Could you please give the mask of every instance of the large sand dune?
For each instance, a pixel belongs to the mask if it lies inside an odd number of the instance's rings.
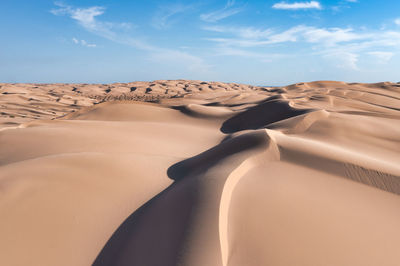
[[[258,87],[238,84],[179,80],[95,85],[87,84],[0,84],[0,265],[77,266],[93,265],[98,266],[167,266],[171,265],[210,266],[313,265],[334,266],[400,265],[400,84],[390,83],[363,84],[326,81],[296,84],[284,87]]]

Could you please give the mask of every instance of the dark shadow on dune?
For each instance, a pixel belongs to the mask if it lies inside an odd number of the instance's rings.
[[[227,141],[233,138],[233,135],[231,134],[227,134],[221,141],[220,143],[226,142]]]
[[[267,145],[269,140],[265,136],[265,134],[258,132],[254,132],[228,139],[222,142],[218,145],[198,155],[182,161],[170,167],[167,172],[169,177],[175,180],[180,180],[189,176],[199,175],[203,173],[213,166],[217,164],[225,158],[237,153],[257,147]]]
[[[202,175],[212,167],[228,157],[247,150],[268,145],[269,140],[263,132],[254,132],[235,137],[229,135],[218,145],[200,154],[172,165],[167,171],[168,177],[176,181],[146,203],[129,216],[112,235],[94,262],[93,266],[168,266],[178,265],[182,262],[187,238],[191,229],[193,218],[200,201],[200,195],[202,191],[201,182]],[[308,112],[310,110],[299,110],[293,108],[280,99],[272,99],[249,109],[225,121],[221,128],[222,132],[231,133],[247,129],[257,129],[277,121]],[[185,107],[174,107],[182,112],[191,115],[195,115]]]
[[[135,265],[158,266],[162,265],[171,266],[178,264],[187,230],[189,230],[190,220],[193,212],[192,209],[194,207],[198,197],[196,180],[190,180],[190,182],[176,182],[153,198],[128,217],[113,234],[100,253],[93,264],[95,266],[130,266]]]
[[[212,102],[204,104],[202,105],[207,106],[224,106],[222,105],[221,104],[221,103],[217,101],[216,102]]]
[[[202,173],[206,172],[209,168],[232,155],[246,150],[264,146],[268,144],[268,139],[263,132],[255,132],[229,139],[198,155],[172,165],[167,171],[168,177],[176,181],[163,191],[142,206],[129,216],[119,227],[108,241],[94,262],[93,266],[166,266],[179,265],[182,261],[186,244],[185,240],[191,230],[192,221],[200,200]]]
[[[263,128],[269,124],[292,117],[304,114],[314,110],[310,109],[297,109],[290,106],[288,102],[280,100],[274,100],[268,101],[253,107],[232,117],[224,122],[220,130],[224,133],[234,133],[242,130],[255,129]]]
[[[195,112],[194,112],[185,106],[183,105],[181,106],[173,106],[172,109],[177,110],[186,115],[193,117],[204,117],[204,115],[201,115]]]
[[[279,94],[271,96],[264,100],[258,103],[264,103],[276,100],[284,100],[284,99],[281,94]]]

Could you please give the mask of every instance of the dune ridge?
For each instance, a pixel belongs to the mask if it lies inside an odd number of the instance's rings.
[[[0,203],[1,265],[92,265],[96,266],[155,265],[226,266],[267,265],[397,265],[400,246],[399,212],[400,202],[400,83],[383,82],[371,84],[319,81],[279,87],[268,87],[216,82],[161,80],[163,81],[101,84],[0,84]]]

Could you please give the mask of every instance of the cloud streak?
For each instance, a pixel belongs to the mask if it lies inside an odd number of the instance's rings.
[[[77,8],[70,6],[64,4],[59,2],[54,3],[58,7],[50,11],[53,15],[62,16],[68,16],[75,21],[81,26],[88,31],[94,34],[107,39],[118,43],[130,45],[140,49],[147,50],[152,50],[153,47],[141,41],[122,34],[119,31],[130,27],[131,23],[120,23],[106,22],[98,20],[97,17],[103,15],[106,9],[100,6],[96,6],[85,8]]]
[[[208,13],[204,13],[200,15],[200,19],[206,22],[216,22],[220,20],[224,19],[239,13],[243,11],[243,8],[239,7],[234,7],[235,3],[235,1],[233,0],[229,0],[226,4],[224,8],[214,11]]]
[[[96,17],[103,15],[105,11],[105,7],[99,6],[94,6],[86,8],[75,8],[71,6],[59,2],[54,3],[58,7],[53,9],[50,12],[55,15],[60,16],[66,15],[69,16],[85,29],[91,32],[111,40],[115,38],[115,30],[128,29],[132,26],[130,23],[121,23],[103,22],[99,21]]]
[[[218,26],[214,25],[212,26],[206,26],[202,28],[204,30],[216,32],[221,33],[230,33],[238,36],[239,37],[246,39],[256,39],[267,38],[271,35],[273,31],[269,29],[262,30],[251,27],[232,27]]]
[[[97,17],[103,15],[106,9],[100,6],[96,6],[85,8],[77,8],[58,2],[54,4],[58,7],[51,10],[51,13],[58,16],[65,15],[76,21],[81,26],[88,31],[101,37],[120,44],[126,45],[148,52],[153,59],[158,58],[159,62],[166,61],[168,64],[171,61],[178,61],[189,70],[205,72],[209,67],[202,58],[192,55],[187,52],[183,52],[178,50],[167,49],[150,44],[138,38],[134,38],[120,31],[130,27],[131,23],[117,23],[100,21]],[[82,45],[89,45],[84,41],[80,41],[76,39],[75,40]]]
[[[391,60],[391,59],[394,55],[395,54],[391,52],[379,51],[371,51],[373,52],[368,52],[368,54],[376,58],[379,63],[383,63],[384,64]]]
[[[210,40],[222,43],[228,46],[236,46],[249,47],[264,46],[272,44],[292,42],[304,42],[314,44],[320,44],[330,48],[342,44],[356,44],[367,47],[376,46],[395,46],[400,45],[400,32],[394,31],[377,32],[375,31],[364,31],[358,32],[351,28],[319,28],[311,26],[302,25],[298,25],[283,31],[277,32],[272,29],[257,29],[249,27],[227,27],[221,26],[203,27],[204,30],[220,33],[225,36],[229,35],[234,37],[229,37],[207,38]]]
[[[225,49],[230,52],[235,51],[238,56],[248,54],[256,49],[261,49],[283,47],[291,43],[295,43],[310,55],[320,56],[334,62],[338,67],[358,70],[357,63],[361,55],[367,55],[375,57],[382,63],[387,62],[398,52],[400,45],[400,33],[395,31],[388,31],[382,32],[362,30],[364,31],[357,31],[352,28],[320,28],[302,25],[299,25],[280,32],[276,32],[272,29],[258,29],[246,27],[227,27],[221,26],[205,27],[202,29],[221,35],[217,37],[207,38],[207,40],[215,42],[221,49]],[[251,51],[245,50],[251,48]],[[380,51],[384,48],[384,52]]]
[[[97,46],[96,44],[91,44],[84,40],[78,40],[78,39],[74,37],[75,38],[72,38],[73,43],[78,44],[76,45],[81,45],[86,47],[93,48]]]
[[[282,2],[276,3],[271,7],[275,9],[288,10],[309,9],[322,9],[322,7],[320,3],[316,1],[312,1],[308,2],[298,2],[292,3]]]
[[[157,29],[166,29],[176,22],[176,19],[173,18],[177,16],[178,15],[184,13],[189,10],[193,7],[189,5],[173,4],[175,5],[165,6],[159,7],[158,10],[154,16],[152,20],[152,26],[156,28]]]

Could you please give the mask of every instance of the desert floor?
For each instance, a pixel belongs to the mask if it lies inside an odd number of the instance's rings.
[[[296,84],[284,87],[261,87],[228,83],[177,80],[163,81],[103,84],[0,84],[0,266],[63,266],[110,265],[167,266],[172,265],[205,266],[313,266],[337,266],[400,265],[400,83],[384,83],[367,84],[326,81]]]

